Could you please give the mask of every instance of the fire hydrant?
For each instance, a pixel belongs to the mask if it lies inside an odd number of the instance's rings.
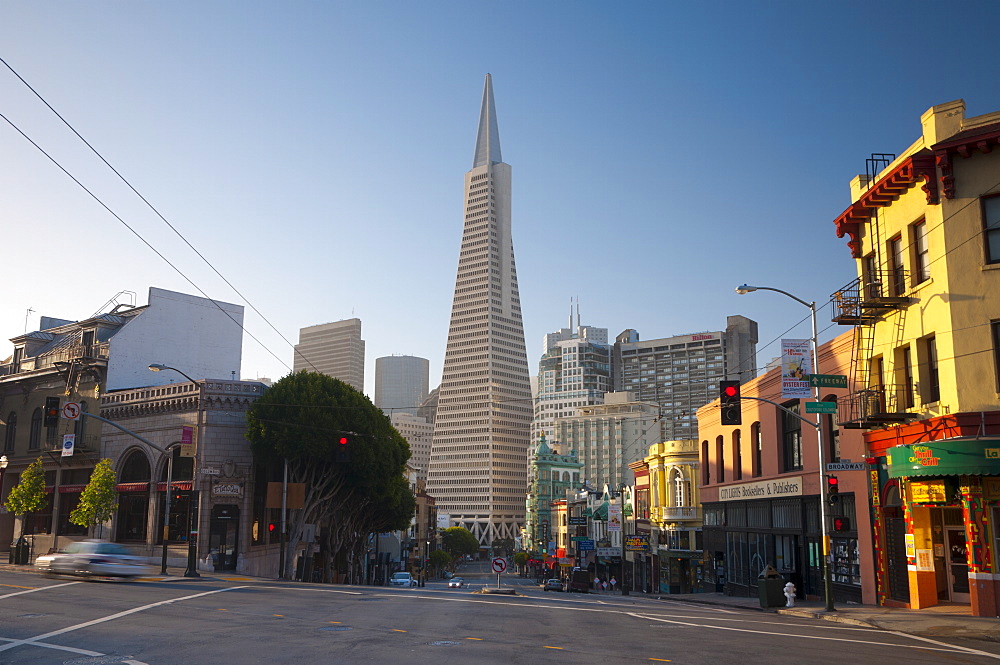
[[[786,607],[794,607],[796,595],[796,588],[794,584],[789,581],[784,587],[784,594],[787,600]]]

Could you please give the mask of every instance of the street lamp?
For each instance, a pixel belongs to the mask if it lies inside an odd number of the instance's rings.
[[[192,532],[194,507],[189,502],[188,511],[188,549],[187,566],[183,574],[184,577],[201,577],[197,570],[197,549]],[[196,385],[199,383],[179,369],[161,364],[155,363],[149,365],[148,369],[153,372],[158,372],[164,370],[171,370],[177,372]],[[165,520],[165,527],[168,527],[171,486],[168,480],[165,508],[166,513]],[[192,459],[191,502],[195,501],[194,487],[196,474],[196,465]],[[164,528],[164,551],[163,572],[165,572],[166,564],[166,554],[167,528]],[[171,465],[173,456],[171,452],[170,457]],[[200,507],[200,499],[196,504]]]
[[[825,611],[835,611],[832,589],[831,569],[829,560],[830,548],[826,509],[828,499],[826,483],[824,482],[825,466],[825,454],[823,440],[822,414],[816,413],[816,425],[820,482],[820,517],[825,605]],[[812,372],[818,374],[819,353],[818,348],[816,302],[807,302],[786,291],[776,288],[743,284],[735,289],[737,293],[742,295],[760,290],[774,291],[784,295],[809,308],[811,316],[811,345],[814,358]],[[814,397],[818,402],[821,396],[817,385],[814,389]]]

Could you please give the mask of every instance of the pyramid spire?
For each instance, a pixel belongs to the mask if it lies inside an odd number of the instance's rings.
[[[485,80],[483,97],[473,168],[491,164],[502,162],[491,75],[487,74]]]

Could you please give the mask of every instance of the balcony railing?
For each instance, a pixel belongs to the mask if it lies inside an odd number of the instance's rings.
[[[659,512],[659,519],[664,521],[677,520],[694,520],[701,519],[701,509],[697,506],[686,506],[682,507],[662,507],[654,509],[654,516]]]
[[[77,344],[58,349],[53,352],[38,356],[23,358],[16,365],[12,364],[0,365],[0,376],[9,375],[53,367],[60,363],[80,362],[85,363],[100,363],[108,361],[109,342],[91,344]]]
[[[838,399],[838,420],[841,426],[847,429],[868,429],[906,421],[917,417],[906,410],[913,404],[913,393],[906,386],[888,385],[858,391]]]
[[[888,313],[906,306],[911,300],[903,296],[909,277],[908,272],[904,270],[882,271],[854,280],[831,295],[836,313],[832,320],[842,325],[872,324]]]

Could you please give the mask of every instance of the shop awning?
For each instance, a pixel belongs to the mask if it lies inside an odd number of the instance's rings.
[[[916,444],[908,444],[887,449],[888,467],[888,475],[892,478],[900,478],[921,476],[966,475],[1000,475],[1000,439],[992,438],[955,438]]]

